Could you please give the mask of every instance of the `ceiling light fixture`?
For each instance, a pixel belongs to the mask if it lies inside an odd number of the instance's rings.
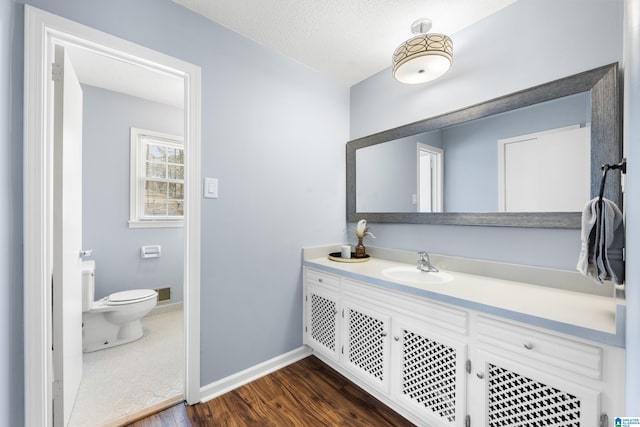
[[[443,34],[433,33],[426,34],[431,29],[432,23],[430,19],[423,18],[414,22],[411,27],[412,32],[416,36],[404,42],[393,53],[393,75],[395,79],[403,83],[412,84],[424,83],[435,79],[446,73],[451,65],[453,53],[453,44],[451,38]]]

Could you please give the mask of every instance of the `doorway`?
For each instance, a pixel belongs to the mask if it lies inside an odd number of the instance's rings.
[[[131,67],[151,70],[160,75],[172,76],[182,82],[184,106],[185,182],[184,254],[184,311],[185,365],[184,392],[187,403],[192,404],[200,400],[199,372],[200,210],[200,129],[200,71],[198,67],[29,6],[25,4],[25,118],[24,145],[25,231],[24,242],[25,276],[24,280],[25,316],[25,421],[27,426],[52,426],[61,414],[54,414],[54,397],[59,396],[65,385],[55,368],[56,352],[52,351],[52,284],[55,240],[53,230],[54,194],[50,183],[55,175],[53,141],[53,83],[51,77],[55,46],[73,46],[88,50]]]
[[[417,212],[443,212],[443,149],[422,143],[417,143],[418,173],[418,189]]]

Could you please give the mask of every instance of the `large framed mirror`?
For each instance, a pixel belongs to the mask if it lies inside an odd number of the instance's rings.
[[[602,174],[600,165],[620,162],[622,154],[618,70],[617,64],[610,64],[452,112],[395,128],[348,142],[346,148],[347,220],[353,222],[365,217],[369,222],[557,228],[580,229],[581,211],[586,202],[598,194]],[[619,174],[608,174],[605,196],[619,204],[621,199]]]

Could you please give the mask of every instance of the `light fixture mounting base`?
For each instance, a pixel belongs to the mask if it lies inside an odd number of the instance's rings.
[[[411,30],[414,35],[425,34],[432,28],[432,20],[428,18],[422,18],[413,22],[411,26]]]

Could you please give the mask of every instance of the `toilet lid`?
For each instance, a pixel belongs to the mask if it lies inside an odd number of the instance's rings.
[[[126,302],[130,302],[149,298],[154,296],[158,293],[154,290],[148,289],[133,289],[135,290],[130,290],[118,292],[109,295],[108,300],[108,304],[117,304]]]

